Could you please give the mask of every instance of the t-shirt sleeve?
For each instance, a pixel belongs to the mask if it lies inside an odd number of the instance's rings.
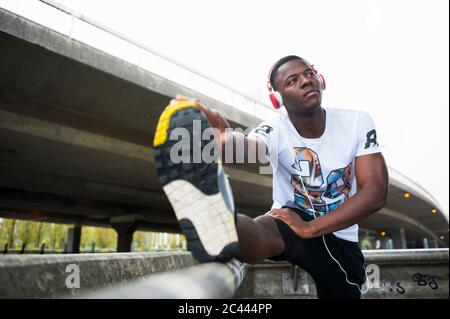
[[[273,142],[274,142],[275,137],[273,136],[275,135],[273,126],[265,122],[263,122],[257,127],[250,131],[250,132],[247,136],[247,137],[252,138],[256,138],[262,141],[266,146],[266,155],[270,156]]]
[[[364,112],[360,112],[357,126],[358,142],[355,156],[359,156],[381,152],[377,138],[377,132],[372,117],[368,113]]]

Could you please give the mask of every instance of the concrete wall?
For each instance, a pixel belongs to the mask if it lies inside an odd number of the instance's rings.
[[[150,253],[129,253],[95,254],[44,255],[30,255],[24,256],[12,255],[0,256],[0,298],[54,298],[64,296],[80,296],[87,293],[92,289],[107,288],[113,285],[122,284],[150,274],[175,271],[196,264],[190,253],[182,252],[154,252]],[[69,285],[75,283],[69,276],[74,273],[74,264],[79,268],[80,288],[68,288],[65,281],[69,280]]]
[[[369,278],[375,278],[375,272],[371,272],[378,267],[379,273],[379,285],[375,285],[375,281],[371,282],[371,287],[366,294],[362,295],[362,298],[372,299],[376,298],[391,299],[434,298],[449,298],[449,256],[448,249],[431,249],[429,250],[382,250],[364,251],[366,266]],[[297,269],[297,276],[294,275],[293,267],[288,262],[267,262],[263,264],[252,265],[248,268],[246,277],[237,293],[235,298],[284,298],[305,299],[316,298],[316,289],[313,279],[302,269]]]
[[[127,298],[131,293],[136,299],[136,291],[156,299],[163,293],[168,293],[168,287],[176,288],[181,285],[185,295],[203,296],[201,292],[188,289],[179,282],[188,282],[189,278],[184,279],[180,277],[204,276],[206,274],[195,267],[196,263],[190,254],[185,252],[167,252],[163,253],[86,254],[70,255],[0,256],[0,298],[53,298],[82,296],[105,296],[109,298]],[[369,279],[376,279],[374,267],[379,267],[379,286],[371,280],[371,288],[363,298],[449,298],[449,249],[364,251]],[[261,264],[249,265],[240,280],[244,279],[234,298],[316,298],[315,284],[309,275],[298,267],[295,275],[290,264],[285,262],[268,262]],[[79,266],[80,282],[79,288],[68,288],[66,283],[69,278],[69,286],[74,283],[69,277],[73,272],[69,265]],[[212,275],[210,263],[205,280],[219,282]],[[153,274],[176,271],[175,275],[153,276]],[[151,279],[158,276],[158,280]]]

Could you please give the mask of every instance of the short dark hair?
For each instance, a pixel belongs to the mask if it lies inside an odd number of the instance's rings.
[[[282,58],[275,63],[272,68],[269,81],[270,81],[270,84],[274,90],[277,90],[274,83],[275,78],[278,73],[278,69],[283,65],[289,61],[293,60],[298,59],[303,61],[303,58],[300,57],[295,55],[289,55]]]

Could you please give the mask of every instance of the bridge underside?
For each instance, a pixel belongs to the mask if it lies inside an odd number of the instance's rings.
[[[151,145],[157,118],[172,96],[179,94],[199,97],[208,105],[221,111],[228,119],[233,127],[253,127],[259,123],[259,119],[196,92],[92,48],[88,46],[0,9],[0,217],[88,225],[113,226],[117,223],[130,222],[144,230],[179,232],[178,224],[156,176]],[[359,225],[365,229],[376,231],[403,228],[408,239],[420,242],[423,237],[446,235],[444,243],[448,247],[448,224],[441,214],[429,215],[433,205],[417,197],[405,202],[402,196],[404,190],[391,184],[387,209],[375,214]],[[238,211],[253,217],[265,213],[271,206],[271,177],[257,174],[257,165],[225,167],[230,177]]]

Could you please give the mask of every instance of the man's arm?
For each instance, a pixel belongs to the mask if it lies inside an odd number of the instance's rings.
[[[245,164],[249,158],[253,158],[258,161],[261,160],[260,154],[265,154],[266,150],[266,146],[263,141],[257,138],[247,137],[243,133],[234,131],[232,132],[225,130],[231,128],[228,122],[218,111],[212,110],[205,106],[200,100],[196,99],[195,101],[201,111],[207,119],[210,125],[218,130],[219,134],[219,144],[221,151],[222,162],[229,163],[230,158],[226,156],[225,151],[232,151],[233,156],[231,160],[234,164],[237,158],[243,159]],[[242,145],[244,148],[237,147]],[[248,157],[250,153],[252,156]]]
[[[316,237],[334,232],[345,228],[355,224],[366,218],[373,213],[378,211],[386,204],[388,188],[388,173],[384,158],[380,152],[375,154],[365,155],[356,158],[355,163],[355,173],[358,186],[358,190],[356,194],[331,213],[325,215],[310,222],[311,236]]]
[[[332,212],[308,222],[304,222],[299,216],[288,209],[275,209],[267,214],[286,222],[294,231],[298,235],[303,238],[313,238],[328,234],[345,228],[355,224],[366,218],[373,213],[378,211],[386,204],[388,187],[388,173],[384,158],[381,153],[358,156],[355,161],[355,173],[359,190],[356,194]]]

